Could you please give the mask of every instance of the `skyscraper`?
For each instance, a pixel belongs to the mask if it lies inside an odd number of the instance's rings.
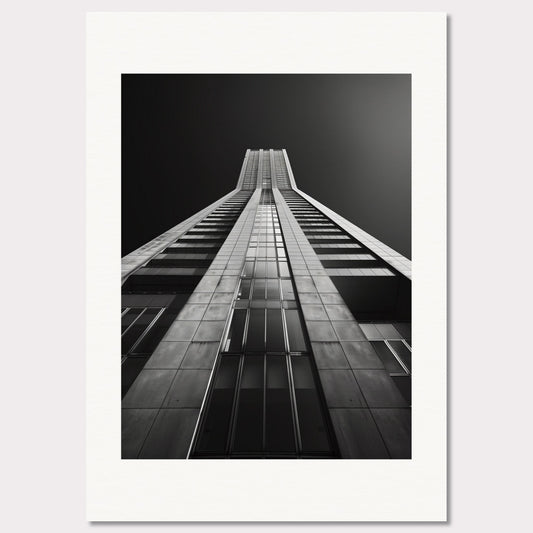
[[[122,259],[122,458],[411,458],[411,262],[298,189],[285,150],[247,150],[235,190]]]

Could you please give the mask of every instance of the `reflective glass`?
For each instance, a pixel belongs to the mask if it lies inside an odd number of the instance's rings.
[[[403,374],[406,372],[384,341],[370,341],[373,347],[377,353],[383,364],[386,370],[390,373],[399,373]]]
[[[282,321],[281,310],[279,309],[267,309],[267,320],[266,343],[266,349],[270,352],[280,352],[285,351],[285,345]]]
[[[247,335],[246,349],[249,351],[264,351],[265,347],[265,311],[262,309],[250,309],[250,317]]]
[[[243,337],[246,318],[247,313],[246,309],[235,309],[230,327],[226,344],[226,351],[237,352],[241,351],[242,347]]]
[[[132,308],[127,311],[121,318],[122,326],[122,333],[131,325],[144,310],[144,308]]]
[[[265,295],[266,281],[265,279],[254,279],[254,281],[252,297],[254,300],[261,300],[265,299]]]
[[[242,280],[241,283],[238,295],[238,299],[249,299],[251,283],[251,280],[247,279],[249,280]]]
[[[318,394],[315,386],[313,377],[308,358],[304,356],[293,356],[291,359],[295,388],[295,393],[297,405],[300,434],[303,453],[324,453],[331,452],[329,441],[327,435],[327,429]]]
[[[287,372],[286,356],[267,356],[266,360],[267,368],[266,380],[265,435],[266,450],[274,452],[295,452],[294,430],[292,412]]]
[[[223,356],[216,372],[213,389],[197,447],[197,451],[201,453],[206,453],[223,454],[226,449],[230,419],[233,403],[234,393],[240,356]]]
[[[277,278],[278,276],[277,265],[276,261],[269,261],[267,264],[267,273],[266,277],[271,278]]]
[[[137,319],[122,336],[121,340],[122,350],[122,354],[125,355],[130,351],[161,309],[159,308],[147,308]]]
[[[246,261],[243,274],[244,277],[252,277],[253,273],[254,263],[253,261]]]
[[[255,277],[262,277],[262,278],[266,277],[266,268],[267,264],[266,261],[257,261],[256,264]]]
[[[404,364],[405,364],[409,371],[411,371],[411,351],[407,347],[402,341],[389,341],[389,343],[398,356],[399,356]]]
[[[288,339],[289,339],[289,347],[290,351],[307,351],[307,344],[305,338],[301,319],[298,310],[294,309],[286,309],[284,311],[286,319]]]
[[[268,279],[267,282],[267,299],[274,299],[278,300],[280,299],[280,295],[279,280],[277,279]]]
[[[233,447],[233,451],[240,452],[258,452],[262,450],[263,446],[263,394],[264,372],[264,356],[245,356],[243,366],[237,411]]]

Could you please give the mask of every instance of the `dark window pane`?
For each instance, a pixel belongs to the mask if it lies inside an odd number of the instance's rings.
[[[237,373],[240,356],[234,355],[223,355],[214,380],[214,389],[233,389],[235,386],[235,381]]]
[[[270,279],[268,280],[267,281],[267,299],[274,299],[278,300],[280,299],[280,295],[279,280],[277,279]]]
[[[264,351],[265,347],[265,311],[262,309],[250,309],[250,317],[247,335],[246,349],[249,351]]]
[[[228,337],[226,344],[226,350],[228,351],[237,352],[241,351],[242,347],[245,323],[247,311],[244,309],[235,309],[232,319],[229,332]]]
[[[123,315],[121,319],[122,325],[122,333],[131,325],[144,310],[144,308],[133,308]]]
[[[300,434],[302,445],[302,453],[327,453],[331,452],[324,416],[320,400],[314,382],[314,378],[311,370],[310,363],[307,357],[298,356],[296,357],[291,357],[292,368],[295,386],[295,392],[298,414],[298,419]]]
[[[122,336],[122,354],[125,355],[129,352],[154,319],[156,315],[160,312],[161,308],[147,308],[138,318],[135,322]]]
[[[249,297],[250,292],[251,280],[242,280],[241,283],[238,296],[239,299],[248,299]]]
[[[267,309],[267,319],[266,342],[267,351],[272,352],[278,352],[285,351],[285,346],[283,329],[281,311],[280,309]]]
[[[402,341],[388,341],[396,353],[401,359],[408,369],[411,372],[411,351],[407,347]]]
[[[262,389],[264,380],[264,355],[255,355],[247,354],[244,356],[243,369],[240,384],[240,389]]]
[[[234,434],[233,451],[238,452],[262,452],[263,430],[263,394],[264,372],[264,356],[250,356],[244,357],[243,369],[239,395],[238,408]]]
[[[288,384],[286,356],[267,356],[266,360],[267,366],[266,386],[265,433],[266,450],[272,452],[285,452],[290,453],[295,451],[294,430],[292,414],[292,409]]]
[[[285,355],[269,355],[266,360],[267,366],[267,388],[276,389],[288,389],[289,385],[287,371],[287,359]]]
[[[265,279],[254,279],[253,292],[253,299],[256,300],[261,300],[265,299],[265,295],[266,281]]]
[[[221,360],[215,377],[213,389],[200,436],[197,447],[197,451],[201,453],[221,454],[225,453],[228,436],[229,425],[233,402],[235,386],[239,363],[240,356],[223,356]]]
[[[161,308],[147,308],[143,314],[141,315],[137,321],[137,323],[142,324],[146,326],[148,326],[161,310]]]
[[[293,374],[294,385],[295,389],[315,389],[315,382],[310,363],[307,356],[293,356],[291,359]]]
[[[253,273],[254,263],[254,261],[246,261],[243,274],[244,277],[252,277]]]
[[[303,330],[302,322],[298,310],[286,309],[285,313],[289,343],[289,347],[290,351],[307,351],[307,346]]]
[[[158,318],[157,320],[150,328],[140,341],[131,352],[137,354],[150,355],[155,349],[176,318],[178,313],[175,309],[167,308]]]
[[[405,374],[405,371],[394,355],[384,341],[370,341],[374,349],[375,349],[385,368],[389,373],[400,373]]]
[[[283,295],[283,299],[286,300],[294,300],[295,298],[294,289],[293,285],[292,280],[281,280],[282,289]]]

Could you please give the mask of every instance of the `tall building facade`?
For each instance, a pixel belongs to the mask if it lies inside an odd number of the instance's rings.
[[[122,259],[122,455],[123,459],[190,458],[322,458],[407,459],[411,457],[411,262],[297,188],[286,151],[277,149],[247,150],[235,190]]]

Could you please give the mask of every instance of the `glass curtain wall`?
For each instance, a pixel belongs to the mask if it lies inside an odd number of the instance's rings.
[[[240,458],[281,457],[335,457],[334,447],[310,349],[291,275],[269,177],[263,176],[263,187],[231,320],[212,378],[195,444],[193,457],[229,457]]]

